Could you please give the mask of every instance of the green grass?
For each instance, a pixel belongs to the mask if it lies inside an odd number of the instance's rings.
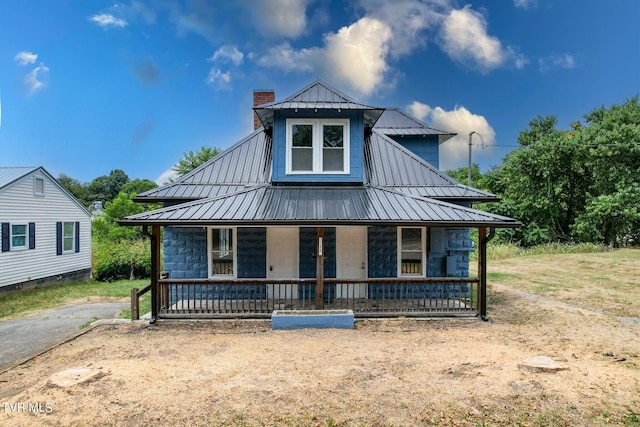
[[[490,242],[487,247],[487,260],[499,260],[524,256],[539,255],[554,255],[584,253],[596,253],[610,251],[607,247],[601,245],[585,243],[577,244],[570,244],[552,243],[526,248],[512,244],[508,244],[494,243]],[[477,261],[477,251],[471,254],[471,261]]]
[[[149,279],[131,281],[127,280],[112,282],[105,282],[91,281],[51,286],[41,288],[29,289],[0,296],[0,320],[5,320],[65,305],[74,302],[82,301],[86,302],[95,299],[120,299],[124,301],[130,301],[130,293],[132,288],[142,288],[149,283]],[[145,308],[141,304],[140,313],[146,313]]]

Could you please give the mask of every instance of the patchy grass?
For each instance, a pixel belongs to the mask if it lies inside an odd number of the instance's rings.
[[[640,293],[638,289],[640,273],[640,250],[624,249],[614,251],[594,253],[570,253],[559,256],[555,254],[546,254],[496,260],[488,262],[488,281],[490,286],[494,283],[535,295],[554,298],[569,304],[589,307],[598,311],[605,311],[619,317],[640,317]]]
[[[525,256],[538,255],[556,255],[565,254],[588,253],[597,253],[610,251],[610,248],[600,245],[587,243],[575,244],[550,243],[527,248],[512,244],[502,244],[490,242],[487,248],[487,256],[488,260],[498,260]],[[477,251],[471,254],[471,261],[477,261]]]
[[[89,281],[23,290],[0,296],[0,321],[20,317],[32,313],[42,311],[75,302],[82,301],[86,302],[100,300],[129,300],[131,288],[142,288],[150,282],[146,279],[144,280],[107,282]],[[141,312],[146,308],[141,306]]]

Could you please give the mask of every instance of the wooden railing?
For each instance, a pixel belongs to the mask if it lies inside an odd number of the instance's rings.
[[[151,290],[151,284],[150,284],[139,290],[138,288],[133,288],[131,291],[131,311],[130,316],[131,314],[131,320],[139,320],[140,313],[139,312],[139,298],[143,295]]]
[[[269,318],[274,310],[316,310],[315,279],[159,279],[158,284],[157,314],[159,318]],[[478,315],[478,294],[479,278],[385,278],[354,280],[324,278],[324,299],[322,309],[351,309],[356,317],[441,316]]]

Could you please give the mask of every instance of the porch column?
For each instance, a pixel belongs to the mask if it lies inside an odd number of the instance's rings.
[[[320,310],[324,309],[324,293],[323,289],[324,269],[324,260],[325,256],[324,251],[324,228],[318,226],[317,230],[316,265],[316,276],[315,299],[315,309]]]
[[[478,241],[479,245],[478,252],[478,276],[480,280],[478,290],[478,308],[480,316],[484,320],[488,320],[486,309],[486,228],[478,228]]]
[[[161,263],[160,248],[161,243],[160,238],[161,235],[160,230],[160,226],[154,225],[150,234],[151,254],[151,324],[155,323],[159,309],[159,304],[160,300],[159,296],[158,281],[160,276],[161,270],[160,271]]]

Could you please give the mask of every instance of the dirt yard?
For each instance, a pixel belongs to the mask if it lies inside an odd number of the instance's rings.
[[[491,290],[490,321],[471,320],[374,320],[357,322],[355,330],[318,330],[272,331],[268,322],[228,322],[134,323],[100,326],[0,376],[0,425],[15,426],[56,425],[146,426],[153,425],[315,426],[504,425],[547,426],[640,425],[640,323],[637,318],[625,318],[493,285]],[[538,372],[520,367],[521,362],[536,356],[548,356],[565,370]],[[56,374],[71,369],[88,369],[90,380],[56,385]]]

